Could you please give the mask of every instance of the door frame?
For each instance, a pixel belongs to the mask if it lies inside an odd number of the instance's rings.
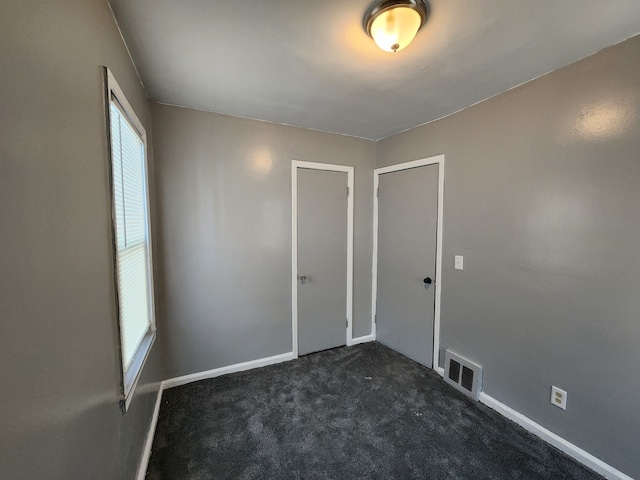
[[[349,166],[292,160],[291,173],[291,190],[292,206],[291,210],[292,257],[292,343],[293,359],[298,358],[298,242],[298,213],[297,202],[298,198],[297,179],[298,169],[305,169],[343,172],[347,173],[347,185],[348,189],[347,206],[347,272],[346,310],[345,314],[347,323],[346,328],[346,345],[351,347],[353,338],[353,268],[354,216],[354,166]]]
[[[436,269],[434,285],[435,289],[434,322],[433,335],[433,369],[437,371],[439,362],[441,293],[442,289],[442,254],[443,220],[444,187],[445,181],[445,154],[435,156],[374,169],[373,208],[373,241],[372,264],[372,286],[371,323],[372,339],[376,339],[377,279],[378,255],[378,192],[380,175],[430,165],[438,165],[437,227],[436,236]]]

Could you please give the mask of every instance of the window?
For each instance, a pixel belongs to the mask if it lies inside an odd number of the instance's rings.
[[[107,85],[108,132],[110,159],[113,239],[115,256],[115,277],[122,376],[122,402],[124,411],[128,408],[138,379],[155,337],[153,286],[147,186],[148,186],[146,154],[146,132],[127,101],[110,71],[105,68]]]

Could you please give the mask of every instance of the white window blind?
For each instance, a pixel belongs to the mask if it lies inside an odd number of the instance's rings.
[[[124,395],[128,394],[138,372],[129,372],[134,366],[140,370],[142,361],[138,359],[140,347],[147,336],[153,332],[151,284],[149,261],[149,246],[145,160],[145,144],[142,137],[128,119],[122,107],[112,95],[109,103],[112,162],[113,213],[116,245],[117,289],[118,293],[120,337],[124,383]]]

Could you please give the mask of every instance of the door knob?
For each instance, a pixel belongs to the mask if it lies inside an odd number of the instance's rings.
[[[423,282],[426,284],[430,284],[432,283],[432,279],[429,277],[425,277],[427,278],[424,278]]]
[[[306,275],[302,275],[298,278],[303,282],[307,280],[307,276]]]

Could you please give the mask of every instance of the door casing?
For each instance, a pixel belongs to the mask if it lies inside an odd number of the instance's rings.
[[[435,156],[375,169],[374,174],[373,205],[373,241],[372,264],[372,286],[371,323],[372,339],[376,339],[377,280],[378,258],[378,191],[380,176],[382,174],[424,166],[438,164],[438,172],[437,220],[436,243],[436,258],[435,291],[434,320],[433,343],[433,369],[438,371],[439,359],[441,294],[442,288],[442,248],[443,216],[445,173],[445,156],[443,154]]]
[[[292,307],[292,345],[293,359],[298,358],[298,237],[297,233],[298,225],[298,191],[297,187],[298,181],[297,174],[299,168],[341,172],[347,172],[348,195],[347,200],[347,266],[346,273],[347,277],[346,308],[345,316],[347,321],[346,330],[346,345],[351,347],[353,336],[353,254],[354,210],[354,167],[349,166],[292,160],[291,180],[292,216],[291,222],[292,228]]]

